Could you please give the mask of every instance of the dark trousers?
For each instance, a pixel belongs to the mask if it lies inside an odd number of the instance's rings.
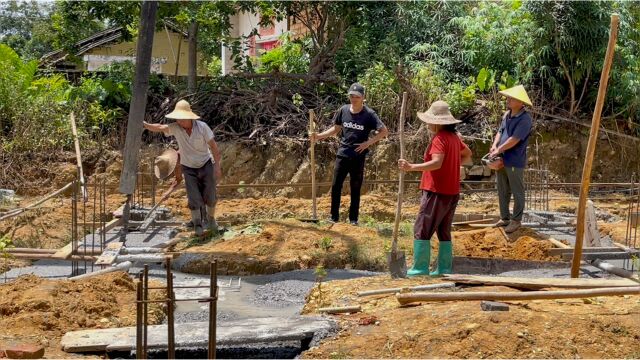
[[[194,210],[199,209],[204,206],[215,206],[216,200],[216,180],[214,176],[213,165],[211,161],[208,161],[205,165],[200,168],[192,168],[182,165],[182,169],[187,195],[189,209]]]
[[[525,205],[525,193],[524,172],[524,168],[506,167],[507,166],[497,172],[497,187],[499,198],[500,217],[504,220],[510,220],[521,221],[523,216]],[[509,207],[512,195],[514,200],[513,215],[510,214]]]
[[[360,156],[352,158],[339,156],[336,159],[331,194],[331,218],[335,221],[339,221],[340,202],[342,187],[347,175],[350,175],[350,186],[351,200],[349,212],[349,221],[358,221],[359,208],[360,204],[360,194],[364,176],[365,156]]]
[[[429,191],[423,191],[420,208],[414,227],[414,238],[418,240],[430,240],[434,233],[437,233],[439,241],[451,241],[451,229],[456,207],[459,199],[459,195],[450,195],[440,194]]]

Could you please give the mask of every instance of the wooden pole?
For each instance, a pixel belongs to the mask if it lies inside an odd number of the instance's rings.
[[[595,153],[595,149],[600,125],[601,115],[605,99],[609,77],[611,67],[618,33],[619,17],[617,14],[611,14],[611,22],[610,35],[600,80],[597,98],[591,126],[590,135],[586,152],[583,170],[578,207],[576,238],[572,263],[571,276],[576,279],[579,275],[580,265],[582,258],[582,253],[583,241],[585,230],[585,221],[586,205],[591,177],[592,166]]]
[[[315,172],[316,167],[315,164],[315,141],[312,140],[310,143],[310,171],[311,175],[312,209],[312,219],[317,221],[317,205],[316,192],[317,190]],[[314,110],[309,110],[309,132],[315,134],[316,130],[315,121],[315,115]]]
[[[155,31],[155,22],[158,5],[158,1],[144,1],[142,5],[141,14],[141,20],[138,34],[136,54],[136,68],[131,101],[129,111],[125,144],[123,154],[124,159],[123,163],[123,167],[120,179],[120,192],[129,195],[133,195],[136,185],[136,179],[138,164],[138,155],[142,140],[141,137],[143,129],[142,123],[144,119],[147,100],[147,94],[149,83],[153,39]]]
[[[437,301],[469,301],[486,300],[495,301],[518,300],[553,299],[578,298],[586,298],[602,296],[640,295],[640,286],[634,287],[623,287],[580,290],[538,291],[518,292],[472,292],[438,293],[417,293],[397,294],[395,298],[403,305],[416,302]]]
[[[47,195],[34,203],[27,206],[23,208],[12,211],[7,214],[0,216],[0,221],[16,216],[41,204],[55,196],[65,191],[73,186],[75,184],[72,182],[66,185],[62,188],[55,191]]]
[[[393,237],[391,249],[391,253],[393,254],[397,253],[398,234],[399,230],[399,224],[401,217],[402,206],[404,190],[404,182],[405,172],[401,170],[399,172],[399,181],[397,202],[394,226],[393,231]],[[404,127],[405,111],[407,99],[407,92],[403,92],[400,117],[398,121],[398,127],[400,146],[400,158],[405,159],[404,134]]]
[[[87,203],[88,199],[88,193],[84,176],[82,163],[81,156],[78,134],[76,125],[75,116],[73,112],[71,112],[70,117],[70,121],[72,129],[72,134],[74,138],[74,143],[76,155],[77,165],[77,169],[81,187],[83,196],[83,202]]]

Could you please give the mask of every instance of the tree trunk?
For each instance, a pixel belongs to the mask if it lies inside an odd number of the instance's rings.
[[[119,189],[121,193],[129,195],[133,194],[135,188],[138,163],[138,155],[141,144],[141,137],[143,129],[142,123],[144,119],[146,106],[151,64],[151,58],[156,16],[158,6],[158,2],[154,1],[146,1],[142,3],[141,15],[141,19],[138,36],[136,55],[136,63],[135,76],[132,95],[129,112],[125,145],[123,153],[124,160]]]
[[[198,24],[195,20],[190,24],[189,29],[188,40],[189,44],[188,59],[188,88],[189,92],[194,92],[196,88],[197,68],[197,38]]]

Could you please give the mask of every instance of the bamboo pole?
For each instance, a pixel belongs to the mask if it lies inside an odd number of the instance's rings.
[[[539,291],[517,292],[459,292],[453,293],[449,292],[441,293],[419,293],[397,294],[396,297],[400,304],[404,305],[410,303],[432,301],[469,301],[486,300],[495,301],[518,300],[555,299],[578,298],[586,298],[604,296],[640,295],[640,286],[624,287],[579,290]]]
[[[75,116],[73,112],[71,112],[70,117],[70,121],[72,129],[72,133],[74,138],[74,144],[75,148],[77,165],[78,175],[80,179],[80,183],[82,191],[83,197],[83,202],[87,203],[88,199],[88,193],[84,176],[83,171],[79,141],[77,129],[76,125]]]
[[[575,248],[572,262],[571,275],[574,278],[578,278],[579,274],[585,228],[586,203],[589,192],[589,187],[591,179],[591,173],[598,133],[600,125],[601,116],[606,94],[610,71],[612,64],[618,32],[619,18],[618,14],[611,14],[611,20],[610,35],[600,80],[598,92],[590,133],[583,169],[579,200],[577,210],[577,226]]]
[[[399,225],[402,214],[402,203],[403,201],[405,173],[402,169],[399,172],[399,181],[397,202],[393,232],[393,236],[391,248],[392,257],[397,253],[398,236]],[[407,101],[407,93],[403,91],[400,116],[398,124],[398,128],[400,145],[400,158],[405,160],[404,131],[405,110]]]
[[[312,219],[317,221],[317,201],[316,197],[317,193],[316,179],[315,152],[315,141],[311,139],[310,146],[310,165],[311,181],[312,203]],[[315,114],[313,108],[309,112],[309,133],[316,134],[315,118]]]
[[[73,186],[73,182],[66,185],[62,188],[51,193],[47,195],[43,198],[23,208],[14,210],[14,211],[4,215],[0,217],[0,221],[16,216],[41,204],[53,197],[65,191]]]

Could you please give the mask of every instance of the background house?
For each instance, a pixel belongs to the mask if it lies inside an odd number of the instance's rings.
[[[75,56],[81,59],[80,63],[72,61],[65,50],[57,50],[43,56],[41,60],[41,67],[53,68],[56,72],[64,72],[68,74],[97,71],[104,65],[129,60],[135,62],[135,55],[137,43],[136,37],[129,41],[124,41],[123,27],[114,27],[95,34],[82,40],[75,44],[77,51]],[[154,36],[152,52],[152,61],[151,72],[167,75],[188,76],[188,34],[169,22],[165,22],[163,28],[157,31]],[[206,65],[198,53],[198,63],[197,76],[203,76],[207,75]]]

